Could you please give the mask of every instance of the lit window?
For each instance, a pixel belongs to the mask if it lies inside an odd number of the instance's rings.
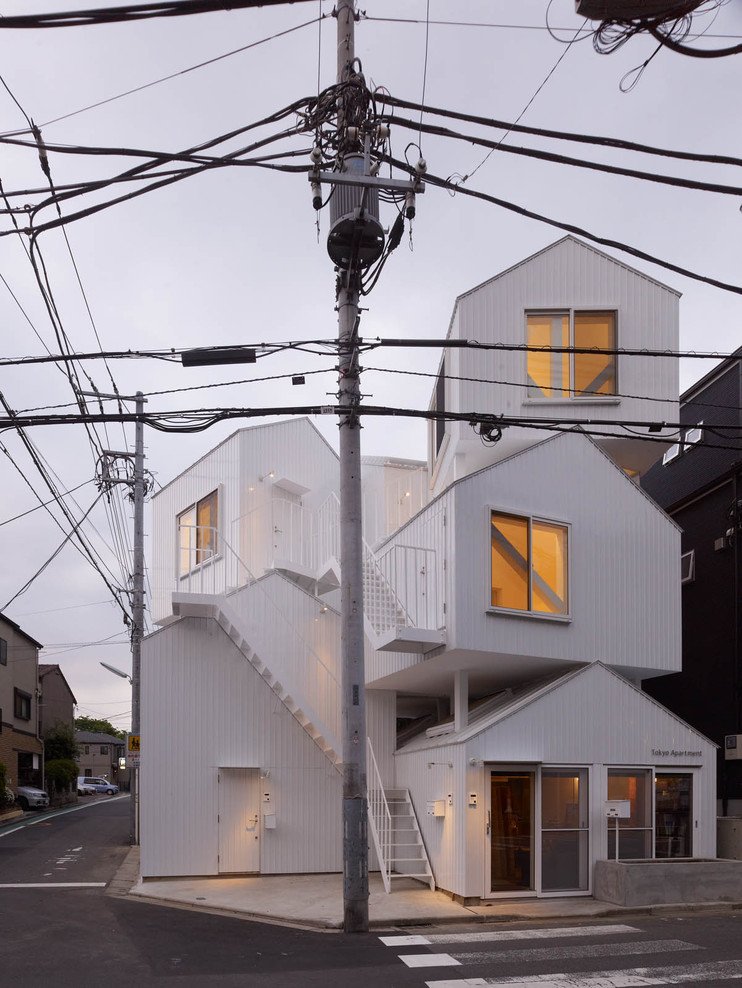
[[[680,444],[676,443],[669,447],[664,454],[662,461],[663,465],[666,465],[675,460],[680,455]]]
[[[535,519],[510,515],[493,511],[491,517],[491,605],[498,608],[539,613],[564,615],[568,614],[568,542],[567,527]]]
[[[695,578],[695,551],[691,550],[681,555],[681,584],[693,582]]]
[[[186,574],[217,553],[218,511],[218,492],[214,491],[187,509],[178,516],[179,559],[179,575]]]
[[[528,398],[570,399],[610,397],[616,395],[616,355],[607,353],[578,353],[560,352],[561,348],[616,350],[616,314],[610,311],[532,313],[527,315],[527,346],[544,347],[544,352],[527,351]]]

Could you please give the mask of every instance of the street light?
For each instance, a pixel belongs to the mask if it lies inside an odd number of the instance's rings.
[[[131,685],[132,683],[132,677],[125,672],[105,662],[101,661],[98,663],[103,667],[109,671],[122,678],[126,678]]]

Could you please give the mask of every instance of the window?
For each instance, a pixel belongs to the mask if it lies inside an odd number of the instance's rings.
[[[92,776],[92,769],[90,768],[85,768],[84,771],[84,777],[87,778],[91,778]]]
[[[178,517],[179,555],[179,575],[186,574],[208,559],[216,555],[217,549],[218,509],[218,492],[214,491],[183,512]]]
[[[681,449],[680,444],[676,443],[669,447],[664,454],[662,461],[663,465],[666,465],[675,460],[680,454]]]
[[[107,755],[109,752],[109,746],[107,745],[100,745],[100,754],[103,755]]]
[[[528,351],[527,358],[528,397],[534,399],[602,398],[616,396],[616,354],[557,352],[562,348],[616,350],[616,313],[611,311],[527,313],[527,346],[555,348],[555,352],[540,352]]]
[[[445,411],[445,358],[443,359],[436,381],[432,410],[441,413]],[[438,456],[446,433],[446,423],[444,419],[438,419],[432,422],[434,442],[434,458]]]
[[[703,420],[696,425],[687,430],[682,438],[682,441],[674,444],[668,448],[663,457],[662,461],[663,465],[667,465],[676,459],[681,455],[687,453],[692,447],[701,443],[703,436]]]
[[[85,755],[89,755],[89,745],[84,745],[84,753]]]
[[[27,721],[31,719],[31,695],[15,688],[14,693],[14,714],[15,718]]]
[[[650,770],[622,768],[608,770],[608,780],[607,795],[609,800],[628,800],[630,804],[630,817],[619,820],[619,859],[644,859],[652,857],[652,807],[651,774]],[[616,856],[616,842],[615,820],[606,820],[608,829],[608,860],[614,860]]]
[[[588,854],[589,832],[589,815],[587,793],[587,769],[544,769],[541,775],[542,797],[541,803],[542,823],[542,891],[587,890],[589,883],[589,861]]]
[[[695,551],[691,550],[681,555],[681,584],[693,582],[695,578]]]
[[[522,517],[491,511],[491,606],[510,610],[561,615],[568,615],[568,531],[566,526],[527,517]]]
[[[4,638],[0,638],[0,665],[7,666],[7,642]]]
[[[684,438],[684,443],[685,447],[693,446],[701,442],[703,435],[703,423],[702,421],[696,426],[686,431]]]

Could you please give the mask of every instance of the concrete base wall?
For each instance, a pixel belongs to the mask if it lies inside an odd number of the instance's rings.
[[[595,863],[594,884],[594,898],[624,906],[637,906],[682,903],[715,902],[742,902],[742,861],[687,859],[618,861],[599,861]]]
[[[734,817],[720,817],[717,822],[717,851],[720,858],[742,860],[742,816]]]

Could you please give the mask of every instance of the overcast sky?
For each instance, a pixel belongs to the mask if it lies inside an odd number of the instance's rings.
[[[306,177],[237,168],[209,172],[70,225],[68,235],[101,340],[105,349],[191,346],[335,336],[333,269],[325,251],[328,211],[322,212],[319,244]],[[317,23],[221,61],[55,123],[51,120],[317,17],[321,4],[315,2],[130,24],[53,30],[0,32],[1,71],[7,85],[49,143],[180,150],[253,121],[317,89],[320,32]],[[621,92],[620,81],[654,51],[654,43],[637,37],[612,56],[597,55],[589,38],[566,47],[544,30],[547,0],[430,0],[430,19],[480,22],[497,26],[430,25],[425,98],[429,104],[512,121],[520,113],[563,53],[563,59],[522,119],[531,125],[619,137],[671,148],[742,156],[741,99],[742,56],[713,60],[693,59],[661,50],[630,93]],[[468,185],[728,282],[740,283],[740,199],[643,183],[495,152]],[[412,247],[406,236],[368,300],[362,335],[444,336],[456,296],[560,237],[561,232],[486,204],[430,188],[419,200]],[[121,619],[98,575],[68,546],[6,613],[47,646],[42,660],[59,662],[79,702],[79,710],[128,727],[129,687],[97,664],[102,659],[128,671],[131,662]],[[420,101],[423,82],[426,0],[365,0],[368,18],[406,17],[419,23],[361,20],[355,41],[367,80],[403,98]],[[740,343],[741,298],[646,264],[638,268],[682,291],[680,347],[729,351]],[[266,358],[253,367],[192,370],[150,361],[118,361],[110,366],[123,394],[331,367],[331,359],[299,354]],[[224,405],[288,405],[321,402],[335,387],[332,372],[309,377],[304,388],[282,381],[149,398],[148,411]],[[0,608],[56,548],[63,536],[43,509],[0,528]],[[67,334],[78,352],[97,346],[62,234],[54,230],[39,239],[51,286]],[[36,429],[31,436],[66,490],[93,478],[93,456],[82,427]],[[509,135],[505,143],[543,147],[573,155],[741,186],[738,168],[690,165]],[[169,436],[147,430],[148,465],[162,484],[235,429],[235,424],[221,424],[200,435]],[[0,388],[16,410],[71,401],[70,387],[59,370],[34,366],[0,371]],[[26,256],[16,237],[0,238],[0,271],[47,345],[55,347],[51,326]],[[363,452],[424,458],[426,430],[423,422],[366,421]],[[432,380],[368,371],[361,390],[376,402],[426,408]],[[434,174],[470,174],[485,155],[480,147],[423,136],[423,151]],[[43,348],[5,286],[0,283],[0,323],[5,355],[38,354]],[[112,175],[137,161],[53,154],[50,163],[56,184]],[[35,151],[3,148],[0,175],[6,192],[45,186]],[[6,457],[0,453],[0,522],[38,503]],[[365,365],[434,373],[440,353],[417,350],[369,354]],[[735,0],[698,24],[712,33],[742,37],[742,4]],[[562,41],[569,41],[582,23],[571,0],[553,0],[548,17]],[[321,85],[332,84],[335,71],[335,21],[329,16],[321,24]],[[4,15],[81,7],[61,0],[20,0],[3,4]],[[46,491],[16,436],[0,437],[37,491]],[[23,128],[25,119],[9,95],[0,89],[0,132]],[[687,360],[680,365],[685,387],[710,366]],[[111,387],[99,361],[86,366],[100,391]],[[109,520],[99,505],[90,518],[109,542]],[[84,511],[96,495],[90,482],[75,495]],[[399,129],[392,134],[396,154],[414,137]],[[86,529],[116,574],[118,565],[90,528]],[[334,444],[337,428],[328,417],[317,425]],[[112,447],[124,443],[119,426],[108,428]],[[705,39],[707,45],[731,45],[728,39]]]

